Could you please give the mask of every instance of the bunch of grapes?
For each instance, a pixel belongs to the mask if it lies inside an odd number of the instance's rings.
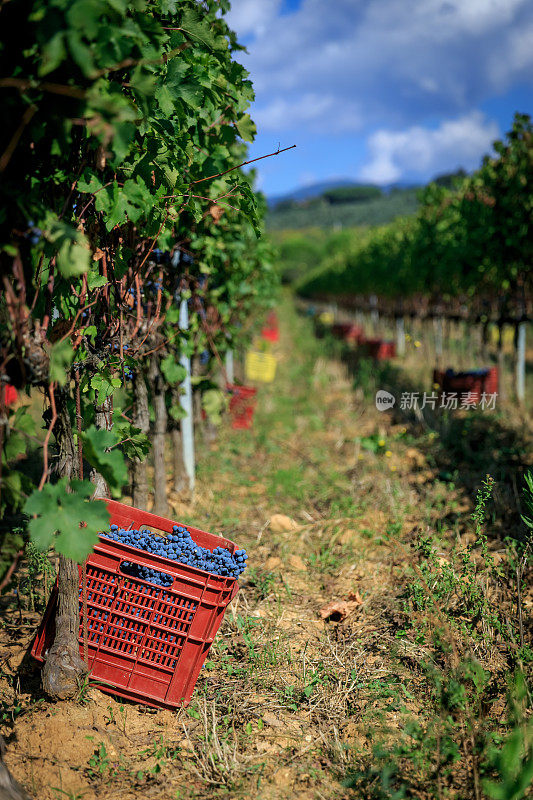
[[[234,554],[222,547],[216,547],[211,551],[196,544],[185,527],[174,525],[173,532],[165,537],[154,535],[148,530],[127,530],[112,524],[109,532],[100,534],[113,540],[196,568],[220,576],[238,578],[245,568],[248,557],[245,550],[237,550]],[[161,586],[169,586],[173,581],[173,577],[153,569],[124,561],[123,567],[128,574]]]

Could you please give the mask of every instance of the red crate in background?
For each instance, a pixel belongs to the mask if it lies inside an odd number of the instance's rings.
[[[279,328],[272,328],[264,327],[261,331],[261,336],[264,340],[269,341],[274,343],[279,341]]]
[[[237,429],[248,429],[252,427],[256,404],[256,399],[257,389],[253,387],[236,385],[229,385],[228,389],[232,395],[229,404],[229,409],[232,419],[232,428]]]
[[[433,378],[432,382],[433,388],[437,388],[442,390],[443,380],[444,382],[445,371],[436,369],[433,369]]]
[[[235,578],[218,576],[185,564],[101,537],[86,563],[87,585],[87,639],[90,677],[103,691],[151,706],[173,709],[190,701],[199,673],[220,625],[226,608],[239,589]],[[107,499],[112,523],[124,528],[141,528],[170,533],[176,522]],[[34,658],[43,663],[55,636],[55,615],[57,596],[56,583],[31,651]],[[173,577],[173,583],[165,588],[126,574],[121,570],[124,562],[150,567]],[[205,548],[225,547],[233,553],[236,547],[233,542],[186,525],[195,542]],[[80,567],[80,621],[79,636],[80,654],[83,658],[82,571]]]
[[[498,394],[499,390],[499,374],[498,367],[492,366],[494,367],[489,368],[485,380],[485,385],[484,390],[486,394]]]
[[[451,368],[445,371],[434,370],[433,375],[433,383],[438,385],[441,391],[445,394],[456,393],[459,397],[463,394],[471,393],[471,400],[476,403],[480,401],[482,394],[491,395],[498,393],[499,385],[499,373],[497,367],[492,367],[460,372],[456,372]]]
[[[0,391],[3,395],[2,399],[5,406],[8,407],[14,404],[18,399],[18,393],[16,389],[12,385],[3,383],[0,386]]]
[[[266,323],[261,332],[261,336],[264,340],[272,342],[279,342],[279,324],[276,312],[272,311],[267,316]]]
[[[387,341],[380,339],[366,339],[364,345],[367,352],[370,357],[376,360],[384,360],[396,357],[396,344],[392,341]]]
[[[347,342],[351,342],[360,343],[364,341],[364,332],[361,326],[351,323],[336,323],[331,327],[332,335]]]

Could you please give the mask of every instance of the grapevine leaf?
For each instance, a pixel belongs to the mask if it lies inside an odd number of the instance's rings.
[[[15,459],[26,451],[26,440],[23,435],[12,430],[9,434],[7,440],[4,445],[2,462],[6,463]]]
[[[97,404],[102,405],[108,397],[112,395],[116,386],[116,385],[110,375],[104,372],[100,372],[93,376],[90,383],[91,387],[97,391]]]
[[[253,142],[257,132],[257,129],[248,112],[240,117],[241,118],[234,123],[237,129],[240,137],[247,142]]]
[[[91,256],[89,246],[82,233],[63,221],[56,219],[51,222],[49,229],[45,233],[48,240],[52,245],[57,255],[56,262],[60,271],[65,278],[69,278],[82,275],[89,269]]]
[[[87,284],[89,289],[92,290],[105,286],[108,282],[107,278],[94,271],[90,271],[87,276]]]
[[[66,50],[64,42],[64,32],[59,30],[44,46],[42,52],[42,61],[39,70],[39,75],[44,76],[56,69],[66,57]]]
[[[90,500],[94,492],[94,485],[89,481],[70,480],[64,477],[55,484],[45,484],[42,491],[34,490],[25,503],[24,512],[33,518],[27,524],[31,539],[38,549],[46,550],[53,544],[57,552],[80,563],[87,557],[98,539],[98,532],[107,528],[109,524],[109,513],[103,501]],[[85,527],[79,527],[83,522]]]
[[[168,384],[173,385],[184,380],[186,376],[186,370],[181,364],[177,363],[173,355],[171,354],[161,361],[161,370]]]
[[[169,414],[172,419],[176,421],[186,418],[187,413],[180,404],[173,404],[169,409]]]
[[[197,12],[190,8],[186,8],[183,13],[181,25],[181,30],[191,38],[199,40],[210,49],[215,50],[220,50],[227,47],[227,42],[223,37],[214,35],[212,31],[200,18]]]
[[[174,99],[174,95],[167,86],[163,84],[162,86],[157,89],[155,96],[163,113],[168,116],[173,115],[175,108]]]
[[[50,353],[49,370],[50,380],[56,382],[61,386],[65,385],[68,379],[68,373],[74,357],[74,352],[69,339],[65,339],[52,345]]]
[[[202,407],[210,421],[215,425],[219,425],[222,420],[221,416],[226,407],[226,396],[220,389],[216,389],[207,389],[202,395]]]
[[[119,440],[115,431],[111,430],[99,429],[92,425],[82,434],[84,455],[89,464],[100,473],[108,484],[114,497],[119,497],[122,488],[128,480],[128,473],[123,454],[117,447]]]

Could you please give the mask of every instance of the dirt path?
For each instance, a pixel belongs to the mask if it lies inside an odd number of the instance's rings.
[[[192,704],[178,713],[141,709],[86,687],[79,701],[52,705],[39,696],[37,677],[22,659],[36,616],[12,606],[6,614],[0,645],[3,727],[8,743],[7,763],[15,776],[39,800],[65,797],[104,800],[152,797],[168,799],[209,797],[312,798],[474,797],[483,778],[476,729],[468,725],[470,710],[453,710],[450,725],[437,688],[448,674],[446,647],[438,648],[432,638],[433,601],[416,602],[416,590],[423,593],[431,578],[420,553],[420,536],[434,533],[438,547],[435,577],[444,563],[452,564],[449,542],[472,542],[472,491],[444,475],[436,455],[436,432],[377,411],[361,380],[356,389],[346,367],[312,333],[311,324],[287,306],[278,353],[280,361],[277,383],[261,389],[254,432],[223,430],[214,446],[202,448],[195,503],[188,505],[171,495],[178,520],[224,534],[246,548],[251,559],[240,592],[231,606],[198,683]],[[474,647],[477,661],[497,682],[508,665],[506,649],[497,640]],[[496,686],[482,720],[505,719],[505,681]],[[505,485],[496,498],[502,508],[510,508]]]

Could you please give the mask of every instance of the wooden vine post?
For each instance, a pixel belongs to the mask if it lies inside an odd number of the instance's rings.
[[[55,624],[56,632],[54,641],[48,652],[42,672],[42,688],[52,700],[61,700],[73,697],[77,694],[87,673],[87,667],[80,656],[78,643],[79,627],[79,570],[76,562],[61,554],[59,555],[58,596]],[[58,450],[58,476],[70,479],[79,477],[78,460],[67,403],[66,391],[57,391],[55,400],[58,418],[54,429]]]
[[[158,354],[154,354],[151,359],[150,368],[150,377],[155,418],[152,443],[154,474],[154,513],[165,517],[168,512],[166,485],[165,444],[167,425],[167,415],[165,395],[166,384],[161,372]]]
[[[135,427],[139,428],[143,434],[148,435],[150,427],[148,396],[147,388],[143,372],[140,367],[135,373],[133,390],[134,394],[134,405],[133,420]],[[148,486],[147,465],[146,458],[134,457],[132,467],[132,485],[133,503],[134,507],[144,510],[147,510],[148,494]]]

